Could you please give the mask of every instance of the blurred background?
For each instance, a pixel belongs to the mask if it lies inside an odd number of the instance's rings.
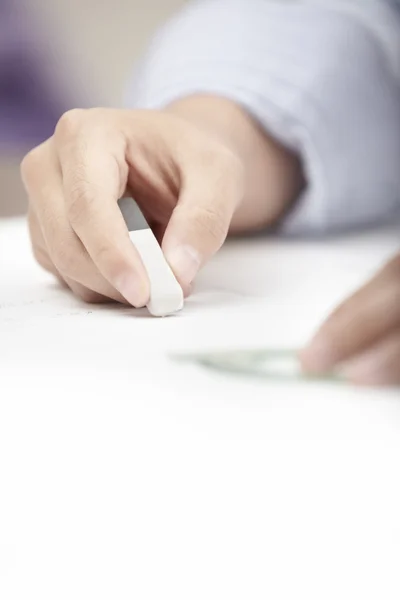
[[[121,106],[124,89],[134,64],[157,25],[182,4],[185,0],[0,0],[0,217],[21,214],[26,210],[26,202],[19,176],[19,163],[25,152],[51,134],[58,117],[66,110],[78,106]]]

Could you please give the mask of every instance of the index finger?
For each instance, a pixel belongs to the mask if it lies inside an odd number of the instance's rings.
[[[98,269],[107,280],[134,306],[145,306],[149,297],[149,284],[147,274],[139,255],[131,242],[127,228],[117,202],[126,186],[127,178],[127,170],[123,137],[111,134],[104,128],[99,131],[98,126],[87,124],[77,128],[77,132],[68,139],[64,134],[64,141],[57,145],[63,177],[63,186],[67,213],[71,225]]]
[[[180,163],[181,189],[177,204],[173,211],[162,242],[164,252],[171,267],[181,284],[186,289],[191,285],[200,268],[221,248],[227,236],[233,215],[243,198],[243,188],[242,165],[235,156],[223,148],[207,147],[188,154]]]

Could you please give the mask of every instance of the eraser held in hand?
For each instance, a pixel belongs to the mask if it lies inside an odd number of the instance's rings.
[[[150,299],[147,307],[152,316],[161,317],[175,313],[183,308],[184,298],[182,289],[165,258],[161,248],[150,228],[129,232],[130,238],[142,260],[150,282]]]
[[[140,256],[147,273],[150,284],[150,299],[147,307],[152,316],[161,317],[175,313],[183,308],[184,300],[183,292],[169,265],[155,236],[135,202],[129,198],[124,198],[119,201],[119,206],[129,231],[130,238]]]

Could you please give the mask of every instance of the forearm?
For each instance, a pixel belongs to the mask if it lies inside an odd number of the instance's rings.
[[[240,160],[243,166],[245,175],[245,194],[232,222],[231,233],[265,228],[279,221],[298,196],[303,184],[302,170],[299,159],[291,152],[278,143],[248,115],[246,111],[233,102],[220,97],[208,95],[198,95],[179,100],[169,105],[167,109],[184,118],[223,141]]]

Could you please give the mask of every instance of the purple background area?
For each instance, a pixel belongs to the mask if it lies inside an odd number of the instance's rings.
[[[32,146],[44,140],[51,135],[58,119],[64,110],[58,97],[55,87],[55,81],[52,82],[45,64],[43,48],[39,49],[39,39],[33,30],[28,14],[19,3],[12,0],[0,0],[0,149],[8,149],[12,147],[25,147]]]

